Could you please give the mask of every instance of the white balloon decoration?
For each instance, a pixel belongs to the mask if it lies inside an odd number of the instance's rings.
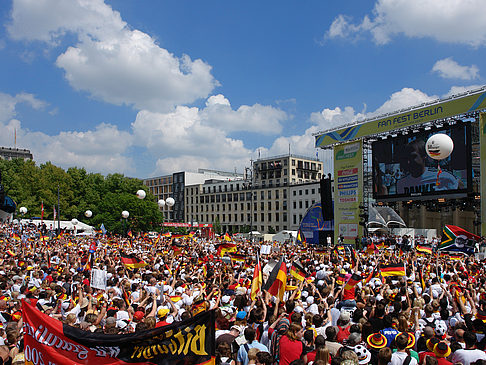
[[[441,133],[430,136],[426,143],[426,151],[428,155],[433,159],[438,160],[442,160],[450,156],[453,150],[454,146],[453,141],[448,135]]]

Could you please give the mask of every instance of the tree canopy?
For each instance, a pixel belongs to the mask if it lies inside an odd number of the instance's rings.
[[[41,217],[41,203],[44,207],[44,219],[53,219],[54,209],[58,210],[58,188],[59,190],[60,220],[70,220],[74,218],[85,223],[99,228],[103,224],[108,231],[121,233],[123,228],[121,212],[126,209],[130,214],[125,226],[135,232],[142,231],[158,231],[163,221],[163,215],[158,206],[154,197],[140,179],[126,177],[121,174],[112,174],[105,176],[98,173],[89,173],[83,168],[76,167],[65,170],[49,162],[38,166],[32,160],[14,159],[12,160],[0,160],[0,169],[6,195],[10,196],[17,204],[17,212],[19,207],[24,206],[28,209],[27,217]],[[137,198],[136,192],[141,189],[146,192],[146,197],[142,200]],[[93,214],[92,218],[86,218],[84,214],[86,210],[91,210]]]

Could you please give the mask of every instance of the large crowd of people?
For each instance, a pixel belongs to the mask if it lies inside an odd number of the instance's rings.
[[[484,262],[473,256],[460,258],[437,254],[425,254],[388,245],[370,250],[367,246],[355,249],[317,248],[304,245],[265,243],[271,247],[270,254],[260,255],[261,243],[247,240],[233,241],[234,253],[221,251],[218,240],[189,235],[179,238],[159,236],[150,238],[143,234],[132,237],[98,235],[82,237],[65,234],[53,235],[49,238],[32,227],[3,223],[0,227],[0,246],[2,253],[0,264],[0,357],[3,363],[23,364],[22,300],[28,301],[50,317],[86,331],[119,334],[142,331],[188,319],[203,311],[216,310],[216,364],[315,365],[445,365],[449,364],[486,365],[486,279]],[[272,295],[261,286],[251,293],[257,259],[262,267],[264,284],[280,261],[286,263],[287,272],[283,297]],[[91,287],[91,272],[95,268],[106,272],[106,288]],[[380,271],[384,265],[404,263],[405,275],[391,276]],[[138,268],[128,267],[121,259],[121,253],[131,254],[141,260]],[[297,262],[304,270],[293,276],[290,269]]]

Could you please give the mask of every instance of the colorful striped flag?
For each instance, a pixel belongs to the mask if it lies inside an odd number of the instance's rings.
[[[355,273],[353,273],[349,279],[344,287],[344,290],[350,290],[354,288],[362,279],[361,276],[360,276]]]
[[[222,257],[227,253],[232,253],[237,251],[237,245],[234,243],[222,243],[218,245],[217,244],[217,248],[218,256]]]
[[[432,254],[432,247],[423,245],[417,245],[416,247],[416,251],[427,254]]]
[[[225,241],[229,242],[233,241],[232,240],[229,234],[227,233],[225,233],[224,238]]]
[[[261,291],[261,287],[263,282],[262,269],[259,256],[259,254],[257,251],[256,256],[256,263],[253,275],[253,279],[251,285],[251,291],[250,296],[251,300],[255,300],[257,294]]]
[[[396,263],[398,264],[393,264],[385,265],[381,266],[380,270],[381,274],[383,277],[392,276],[405,276],[406,274],[405,267],[404,263]]]
[[[282,301],[286,286],[287,276],[287,268],[282,256],[279,261],[275,266],[271,272],[267,281],[263,287],[263,290],[267,290],[270,294],[277,297]]]
[[[290,274],[298,280],[300,281],[304,281],[307,275],[305,270],[301,263],[298,261],[294,261],[292,264],[290,271]]]
[[[229,255],[232,262],[245,262],[246,258],[246,256],[245,254],[233,253]]]
[[[120,257],[122,262],[126,268],[130,269],[131,270],[137,268],[141,268],[147,266],[148,264],[144,261],[138,258],[133,254],[126,254],[122,253]]]

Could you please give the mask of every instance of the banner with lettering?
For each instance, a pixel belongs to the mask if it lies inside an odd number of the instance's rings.
[[[357,142],[342,144],[334,147],[334,226],[335,244],[341,235],[343,239],[343,243],[350,244],[354,244],[355,239],[358,235],[362,235],[362,228],[359,224],[359,206],[362,202],[363,182],[363,175],[362,140]]]
[[[175,365],[204,364],[214,364],[215,354],[215,322],[214,311],[204,312],[188,320],[166,326],[129,334],[115,335],[96,333],[65,325],[61,322],[46,315],[25,301],[22,301],[22,307],[24,326],[24,339],[26,364],[40,365],[57,364],[69,365],[73,364],[152,364]]]

